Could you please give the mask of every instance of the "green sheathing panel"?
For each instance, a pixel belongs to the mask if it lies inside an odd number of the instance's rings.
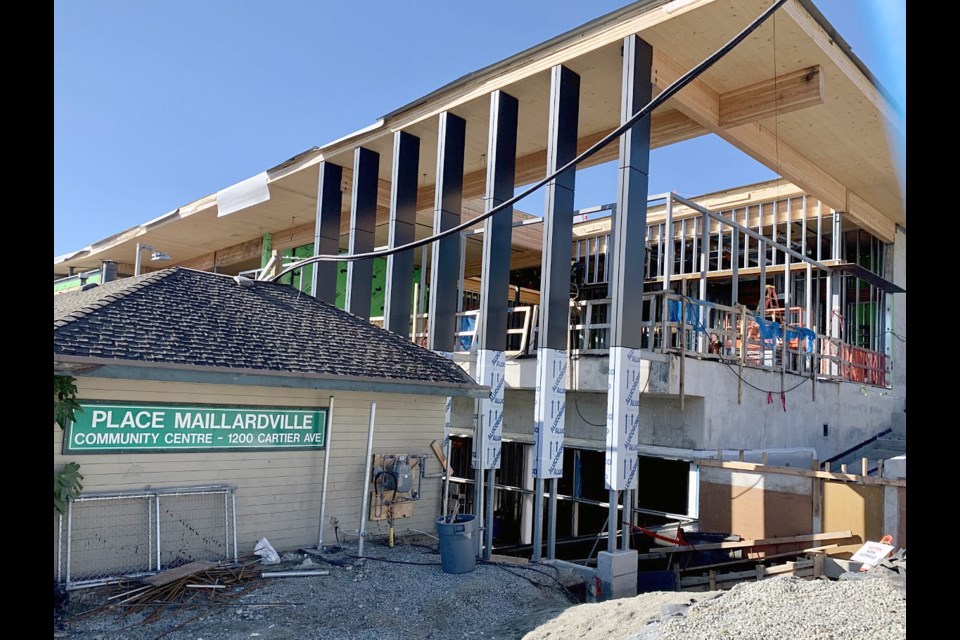
[[[80,274],[61,279],[54,282],[54,293],[61,293],[81,288]],[[89,274],[86,279],[86,284],[96,283],[100,282],[101,272],[98,270]]]
[[[371,317],[379,317],[383,315],[385,299],[385,286],[386,260],[382,258],[375,258],[373,266],[371,308],[370,313]],[[280,281],[285,284],[290,284],[302,291],[309,293],[313,276],[313,265],[309,265],[300,270],[284,276]],[[336,307],[343,310],[345,301],[347,267],[345,262],[338,263],[337,278]],[[285,258],[290,257],[303,258],[313,256],[313,243],[292,249],[281,250],[281,256]],[[419,286],[420,280],[420,266],[414,266],[413,281]],[[284,264],[288,264],[290,260],[284,260]],[[412,300],[411,305],[416,301]]]
[[[272,251],[272,234],[268,233],[263,235],[262,242],[261,267],[262,268],[266,266],[270,258]]]

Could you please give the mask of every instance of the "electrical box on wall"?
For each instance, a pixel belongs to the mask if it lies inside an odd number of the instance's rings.
[[[414,502],[421,499],[421,488],[425,462],[424,455],[413,453],[378,454],[373,457],[373,475],[371,482],[373,489],[369,517],[373,521],[386,520],[390,521],[396,518],[407,518],[413,516]]]

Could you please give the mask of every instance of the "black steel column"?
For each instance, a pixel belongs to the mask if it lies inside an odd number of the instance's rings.
[[[482,260],[481,305],[481,324],[479,336],[479,350],[503,352],[506,344],[507,316],[506,311],[508,298],[512,228],[512,206],[484,221]],[[514,193],[516,149],[518,118],[518,100],[498,89],[491,94],[490,130],[487,157],[485,212],[512,197]]]
[[[458,280],[460,239],[459,234],[454,234],[433,243],[430,285],[427,348],[437,351],[454,351],[456,324],[457,296],[463,294],[457,290]],[[450,112],[442,112],[439,117],[437,168],[433,233],[436,234],[461,223],[462,195],[466,121]]]
[[[618,490],[628,491],[636,487],[640,368],[641,324],[637,321],[642,315],[650,134],[650,118],[646,117],[627,130],[620,140],[617,207],[612,233],[615,247],[610,272],[611,309],[609,382],[605,479],[611,505],[616,505]],[[621,122],[625,121],[647,104],[652,96],[651,74],[652,47],[634,34],[623,40],[623,65],[621,107]],[[609,550],[616,550],[617,522],[612,518],[609,527]],[[628,520],[629,498],[625,495],[624,521]]]
[[[475,439],[473,466],[476,470],[476,485],[483,487],[484,470],[488,470],[486,504],[478,504],[480,520],[485,523],[483,557],[489,559],[491,553],[495,470],[500,467],[504,388],[505,351],[507,330],[507,313],[512,227],[512,206],[484,221],[484,239],[482,255],[480,323],[477,365],[477,381],[491,389],[489,397],[479,400],[477,433]],[[498,89],[491,94],[490,128],[487,157],[485,211],[490,210],[513,196],[515,185],[515,170],[518,116],[518,100]]]
[[[330,255],[339,253],[339,241],[341,220],[342,198],[341,186],[342,180],[342,167],[329,162],[321,162],[319,166],[318,197],[314,247],[314,255]],[[312,293],[316,298],[335,305],[338,262],[319,262],[314,265]]]
[[[391,248],[412,242],[415,238],[420,138],[399,130],[394,135],[389,231],[389,244]],[[409,339],[412,301],[413,250],[387,256],[385,289],[384,328]],[[421,268],[421,283],[424,272]]]
[[[358,147],[354,155],[353,182],[351,208],[349,250],[351,254],[371,252],[375,247],[376,212],[379,174],[379,154],[364,148]],[[345,309],[349,312],[369,320],[372,294],[373,260],[362,260],[348,262]]]
[[[556,502],[556,479],[563,476],[563,448],[568,335],[569,331],[572,218],[574,207],[575,168],[561,174],[546,185],[546,203],[544,216],[540,311],[534,434],[534,467],[535,489],[533,543],[533,560],[540,559],[541,553],[544,479],[551,479],[551,496],[548,523],[548,557],[552,558],[555,542]],[[577,150],[580,79],[578,75],[560,64],[551,69],[551,88],[548,132],[546,173],[550,174],[574,158]]]

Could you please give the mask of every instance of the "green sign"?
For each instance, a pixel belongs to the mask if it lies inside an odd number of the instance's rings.
[[[174,405],[150,403],[120,403],[80,401],[81,410],[77,411],[64,439],[64,453],[105,453],[196,450],[281,449],[323,449],[325,445],[327,409],[318,408],[235,407],[212,405]]]

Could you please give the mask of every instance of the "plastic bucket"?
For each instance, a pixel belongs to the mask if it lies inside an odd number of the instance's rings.
[[[442,572],[456,574],[473,571],[476,566],[477,541],[475,537],[477,529],[476,515],[464,514],[457,515],[454,521],[447,523],[445,517],[441,517],[436,520],[436,527],[439,538],[439,546]]]

